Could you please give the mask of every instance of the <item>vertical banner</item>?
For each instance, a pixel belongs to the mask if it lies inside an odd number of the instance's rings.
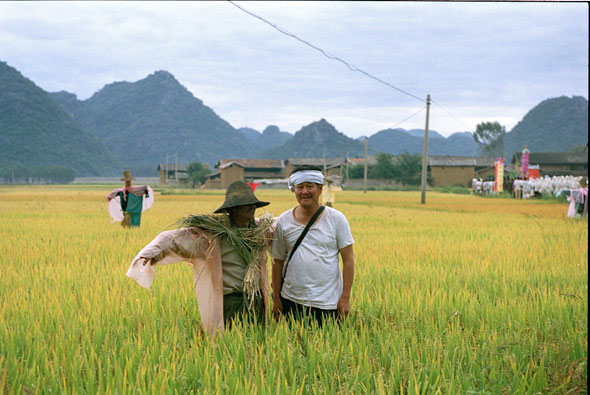
[[[522,174],[522,178],[525,179],[528,174],[529,160],[529,153],[528,146],[524,145],[526,146],[522,152],[521,169]]]
[[[493,190],[494,192],[498,192],[498,161],[495,161],[494,164],[494,183]]]
[[[496,185],[495,183],[496,191],[499,193],[503,192],[503,187],[504,169],[503,158],[499,157],[496,163]]]

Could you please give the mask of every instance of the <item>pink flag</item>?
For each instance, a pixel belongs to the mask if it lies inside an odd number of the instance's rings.
[[[529,153],[528,146],[525,146],[524,150],[522,152],[521,170],[523,178],[524,179],[528,173],[529,161]]]

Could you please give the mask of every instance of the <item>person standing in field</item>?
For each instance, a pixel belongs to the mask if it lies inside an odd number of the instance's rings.
[[[139,186],[132,186],[132,180],[135,180],[130,170],[125,170],[120,180],[125,182],[125,186],[122,188],[118,188],[109,193],[106,197],[108,202],[117,197],[119,198],[120,206],[124,216],[121,220],[121,225],[124,227],[139,227],[141,222],[141,215],[144,208],[144,197],[149,198],[150,196],[147,185]],[[113,208],[109,207],[109,212]]]
[[[325,184],[323,188],[322,197],[322,202],[325,206],[332,207],[334,206],[336,192],[342,191],[341,187],[335,186],[333,180],[329,176],[324,178]]]
[[[274,260],[272,268],[273,303],[273,315],[277,320],[281,314],[301,318],[306,315],[311,315],[321,327],[324,320],[330,318],[342,318],[350,313],[350,297],[354,274],[353,237],[346,217],[340,212],[332,208],[320,205],[319,200],[323,188],[324,178],[320,169],[313,167],[303,167],[291,173],[288,184],[299,205],[281,214],[276,224],[271,255]],[[339,257],[342,257],[342,271],[340,270]],[[306,225],[313,223],[305,234]],[[297,242],[303,233],[303,238]]]
[[[136,255],[126,275],[137,281],[139,285],[149,289],[155,275],[151,266],[184,261],[192,265],[195,290],[200,313],[206,332],[211,335],[231,325],[234,320],[245,317],[261,324],[268,313],[267,297],[269,293],[266,252],[269,248],[272,235],[273,216],[266,215],[254,220],[255,210],[270,204],[257,199],[251,187],[246,182],[238,181],[231,184],[227,189],[224,203],[211,215],[189,215],[178,221],[178,229],[162,232]]]

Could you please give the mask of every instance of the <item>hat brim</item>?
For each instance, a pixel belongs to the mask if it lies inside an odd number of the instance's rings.
[[[229,209],[235,207],[243,206],[252,205],[252,204],[256,206],[256,208],[260,208],[266,206],[270,204],[270,202],[261,201],[257,201],[250,203],[233,204],[223,205],[213,212],[216,213],[221,213],[225,212]]]
[[[120,178],[120,181],[130,181],[135,180],[135,177],[133,177],[127,178],[124,177]]]

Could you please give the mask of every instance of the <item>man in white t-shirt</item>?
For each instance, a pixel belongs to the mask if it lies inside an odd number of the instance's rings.
[[[321,206],[319,201],[324,181],[323,174],[319,168],[305,167],[291,173],[289,180],[289,189],[294,192],[299,205],[281,214],[276,225],[271,255],[274,261],[272,269],[273,301],[273,314],[276,320],[282,314],[301,317],[306,314],[312,315],[321,326],[324,319],[330,317],[345,317],[350,311],[350,296],[354,275],[353,239],[348,222],[342,213],[330,207],[324,207],[324,211],[317,218],[289,260],[291,252],[297,240],[312,217]],[[342,273],[339,264],[340,255],[342,259]]]

